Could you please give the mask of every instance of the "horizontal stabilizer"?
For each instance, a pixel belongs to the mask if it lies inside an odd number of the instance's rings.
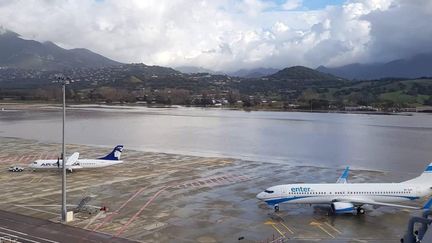
[[[342,202],[349,202],[355,204],[365,204],[381,206],[386,206],[399,208],[412,209],[423,209],[419,207],[405,205],[389,203],[379,202],[373,200],[354,198],[345,198],[343,199],[337,200],[335,201]]]
[[[77,152],[73,153],[66,161],[66,166],[70,166],[77,162],[79,158],[79,153]]]

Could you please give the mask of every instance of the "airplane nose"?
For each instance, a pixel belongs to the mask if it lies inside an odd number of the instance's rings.
[[[256,197],[257,199],[262,200],[264,199],[264,192],[261,192],[257,194]]]

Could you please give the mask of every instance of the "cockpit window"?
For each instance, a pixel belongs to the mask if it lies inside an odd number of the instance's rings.
[[[272,190],[267,190],[263,191],[270,194],[275,192]]]
[[[37,162],[33,162],[33,164],[37,164]]]

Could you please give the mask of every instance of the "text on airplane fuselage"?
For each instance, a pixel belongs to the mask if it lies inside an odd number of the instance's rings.
[[[291,192],[310,192],[311,190],[311,188],[307,187],[293,187],[292,189],[291,187]]]
[[[57,163],[41,163],[40,166],[57,166]]]
[[[61,162],[60,164],[54,163],[41,163],[40,166],[43,167],[55,166],[57,167],[63,164]],[[77,163],[73,163],[75,164],[72,164],[72,166],[78,166],[81,164]]]

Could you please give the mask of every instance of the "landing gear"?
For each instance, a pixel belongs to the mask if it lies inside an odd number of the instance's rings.
[[[365,211],[362,207],[358,207],[357,210],[357,214],[365,214]]]
[[[277,204],[275,205],[274,206],[274,211],[277,212],[279,211],[279,205]]]

